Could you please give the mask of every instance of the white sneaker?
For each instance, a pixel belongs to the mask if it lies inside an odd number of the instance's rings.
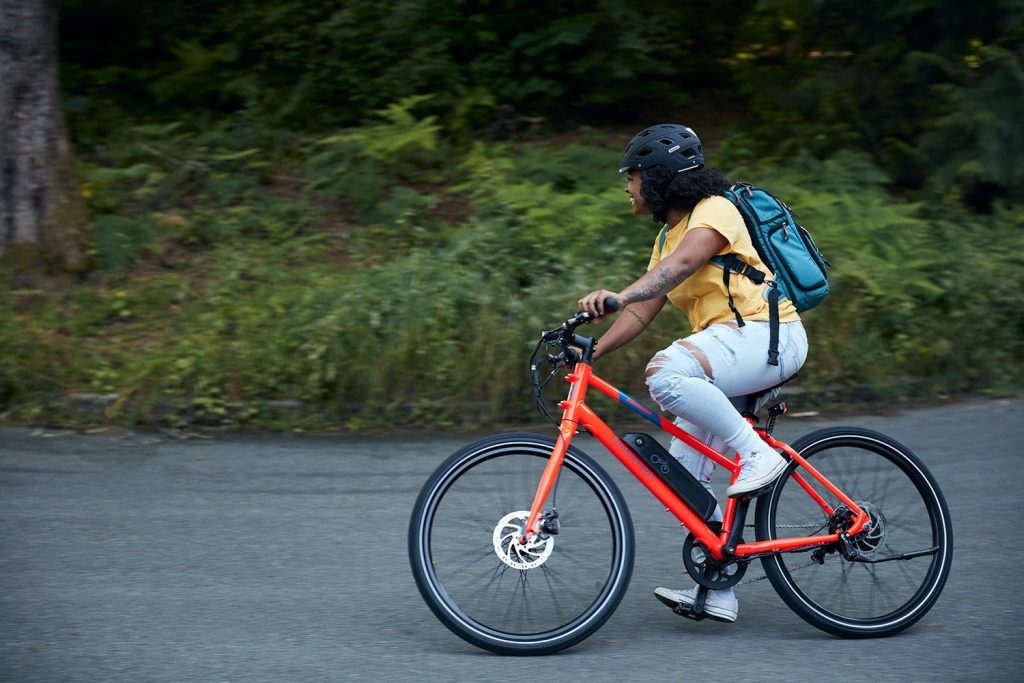
[[[763,488],[781,476],[787,465],[787,461],[773,449],[767,447],[762,450],[752,452],[740,458],[742,467],[736,482],[727,488],[727,497],[737,497]]]
[[[704,610],[707,616],[715,620],[730,623],[735,622],[738,615],[738,602],[732,589],[709,591],[705,601]],[[689,610],[693,607],[699,587],[695,586],[690,589],[680,591],[659,587],[655,591],[655,595],[662,603],[667,605],[679,613],[679,607],[684,607]]]

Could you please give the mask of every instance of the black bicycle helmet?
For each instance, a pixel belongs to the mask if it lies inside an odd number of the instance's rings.
[[[647,128],[636,134],[626,146],[619,174],[631,170],[641,170],[657,165],[662,165],[677,173],[702,168],[704,164],[704,156],[699,138],[691,128],[678,124],[658,124]]]

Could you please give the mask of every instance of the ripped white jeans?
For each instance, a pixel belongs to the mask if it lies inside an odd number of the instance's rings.
[[[742,454],[767,447],[740,414],[746,395],[777,385],[792,376],[803,366],[808,350],[806,333],[801,322],[780,323],[779,336],[779,366],[768,365],[769,322],[749,321],[741,328],[731,324],[716,324],[673,344],[655,355],[647,366],[646,379],[652,398],[666,411],[676,416],[675,424],[716,450],[724,452],[727,447]],[[673,437],[669,451],[713,494],[710,482],[716,463]],[[718,508],[712,520],[721,521],[721,508]]]

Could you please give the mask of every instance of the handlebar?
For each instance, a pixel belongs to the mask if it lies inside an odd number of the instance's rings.
[[[581,310],[556,328],[543,332],[531,357],[530,364],[530,375],[539,412],[548,418],[552,419],[544,402],[543,389],[561,366],[574,365],[579,361],[590,362],[596,345],[595,338],[578,335],[574,332],[579,326],[595,320],[595,316]],[[619,301],[613,297],[607,297],[602,301],[605,314],[619,310]],[[541,349],[545,345],[558,348],[560,352],[556,354],[542,353]],[[542,380],[540,368],[544,365],[551,366],[551,372]]]
[[[582,359],[589,362],[597,342],[592,337],[585,337],[575,334],[575,329],[582,325],[593,321],[597,318],[586,311],[580,311],[568,319],[559,327],[543,332],[538,347],[538,351],[542,343],[560,347],[561,353],[557,355],[548,355],[546,359],[550,364],[573,364]],[[604,309],[606,313],[618,311],[619,303],[614,297],[606,297],[603,302]],[[577,349],[582,349],[582,356]]]
[[[542,334],[542,340],[550,342],[556,342],[564,340],[565,336],[572,335],[576,328],[583,324],[588,323],[598,318],[586,312],[582,311],[567,319],[560,327],[547,331]],[[606,313],[618,311],[619,303],[614,297],[606,297],[603,302],[604,309]]]
[[[530,366],[530,375],[539,411],[549,419],[552,419],[545,405],[542,393],[544,387],[557,371],[559,367],[576,364],[581,361],[590,363],[596,344],[595,338],[578,335],[574,332],[579,326],[593,321],[597,318],[586,312],[581,311],[572,316],[556,328],[543,332],[531,357]],[[613,297],[607,297],[602,301],[605,314],[619,310],[619,301]],[[545,345],[558,348],[560,352],[556,354],[542,354],[541,348]],[[546,364],[552,369],[545,380],[541,378],[541,367]]]

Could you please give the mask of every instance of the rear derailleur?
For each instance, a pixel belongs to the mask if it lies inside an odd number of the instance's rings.
[[[855,561],[862,558],[857,545],[846,532],[853,523],[856,516],[847,506],[841,504],[828,519],[827,524],[830,534],[838,534],[839,541],[816,548],[811,554],[811,559],[819,564],[824,564],[825,556],[839,552],[847,561]],[[870,524],[865,530],[870,530]]]

